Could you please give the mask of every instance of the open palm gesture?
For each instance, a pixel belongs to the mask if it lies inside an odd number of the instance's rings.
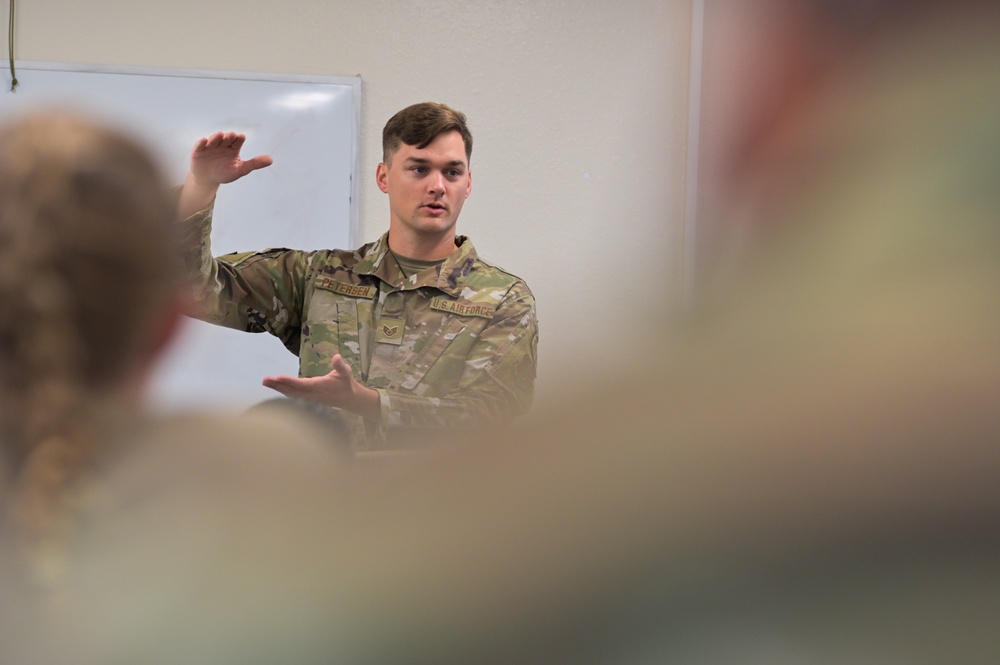
[[[191,174],[200,185],[215,186],[232,182],[255,170],[269,166],[273,161],[270,156],[262,155],[246,160],[241,159],[240,152],[246,140],[246,135],[234,132],[220,132],[199,139],[192,150],[190,165]]]

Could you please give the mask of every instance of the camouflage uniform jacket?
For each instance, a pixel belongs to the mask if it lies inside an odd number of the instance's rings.
[[[536,366],[537,326],[534,297],[523,280],[480,259],[468,238],[457,236],[455,251],[441,264],[405,278],[388,248],[388,233],[355,251],[335,250],[304,251],[279,249],[212,257],[210,247],[211,207],[185,221],[189,269],[200,281],[203,320],[248,332],[270,332],[299,357],[299,373],[303,378],[328,374],[333,356],[339,353],[350,366],[356,379],[380,394],[381,415],[377,424],[346,413],[358,449],[375,449],[396,446],[386,435],[440,428],[474,428],[504,424],[526,411],[532,401]]]

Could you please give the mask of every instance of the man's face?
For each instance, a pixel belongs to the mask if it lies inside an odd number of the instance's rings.
[[[471,191],[471,176],[463,139],[457,131],[451,131],[437,136],[429,145],[422,149],[403,143],[387,162],[379,164],[376,176],[378,187],[389,196],[390,212],[390,237],[393,249],[412,258],[440,258],[450,253],[454,247],[455,225],[465,201]],[[426,256],[428,251],[441,253],[441,256]]]

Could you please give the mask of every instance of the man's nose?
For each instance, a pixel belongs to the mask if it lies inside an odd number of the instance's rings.
[[[443,193],[445,189],[445,182],[444,175],[439,172],[433,172],[429,177],[428,183],[429,185],[429,191],[433,193]]]

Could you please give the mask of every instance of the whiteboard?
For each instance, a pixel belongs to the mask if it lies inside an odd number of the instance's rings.
[[[222,130],[247,134],[243,155],[271,154],[275,164],[222,187],[217,199],[213,233],[213,254],[281,247],[304,249],[355,247],[358,239],[358,139],[360,132],[360,79],[355,77],[325,77],[145,68],[141,69],[15,61],[19,86],[11,93],[7,61],[3,64],[6,75],[0,97],[0,120],[38,106],[76,110],[112,123],[148,144],[161,158],[166,172],[180,185],[187,173],[190,150],[198,138]],[[190,320],[153,375],[148,401],[155,411],[171,411],[210,408],[242,409],[278,395],[259,384],[265,375],[298,373],[298,361],[273,335],[244,333]]]

